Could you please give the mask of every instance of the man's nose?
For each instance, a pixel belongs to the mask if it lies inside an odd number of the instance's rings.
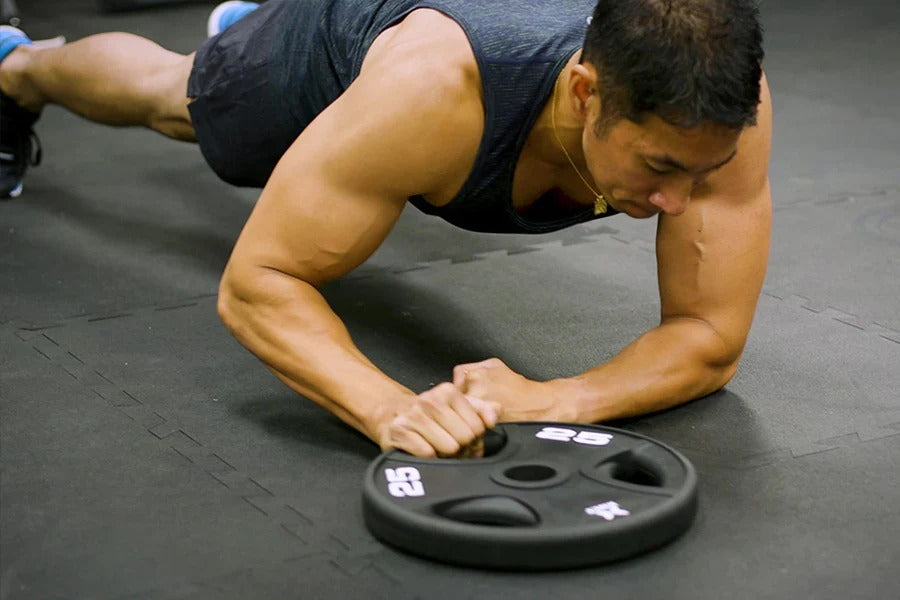
[[[681,215],[685,210],[690,200],[690,194],[680,194],[669,192],[654,192],[649,197],[649,201],[664,213],[673,216]]]
[[[692,191],[694,186],[692,181],[686,180],[660,189],[650,194],[648,199],[650,203],[659,208],[663,213],[674,216],[682,214],[686,209],[690,201]]]

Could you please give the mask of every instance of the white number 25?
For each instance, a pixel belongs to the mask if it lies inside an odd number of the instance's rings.
[[[389,468],[385,469],[385,475],[388,482],[388,491],[393,497],[423,496],[425,492],[419,471],[413,467],[400,467],[395,469]]]
[[[570,441],[584,445],[601,446],[609,445],[614,435],[591,431],[577,431],[570,429],[554,427],[544,427],[541,431],[536,434],[537,438],[548,440],[566,442]]]

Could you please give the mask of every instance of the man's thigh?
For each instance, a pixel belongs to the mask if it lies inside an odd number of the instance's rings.
[[[197,139],[204,157],[220,178],[237,186],[263,187],[279,159],[299,134],[301,127],[291,115],[282,92],[278,88],[278,65],[272,65],[273,45],[279,43],[280,17],[285,4],[280,2],[267,2],[220,34],[207,40],[196,53],[187,86],[188,108]]]

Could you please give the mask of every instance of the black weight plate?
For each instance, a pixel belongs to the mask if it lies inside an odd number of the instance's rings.
[[[594,425],[525,422],[501,424],[487,436],[486,446],[493,449],[482,459],[423,459],[395,450],[382,453],[367,469],[363,489],[363,514],[368,529],[381,541],[415,554],[447,562],[489,568],[516,569],[546,569],[569,568],[612,561],[642,553],[672,540],[690,527],[697,510],[697,476],[691,463],[679,452],[651,438],[619,429]]]

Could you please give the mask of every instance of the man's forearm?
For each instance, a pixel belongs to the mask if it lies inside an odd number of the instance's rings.
[[[670,408],[713,392],[725,385],[735,372],[740,353],[728,349],[722,339],[708,323],[693,319],[683,318],[669,320],[639,337],[611,360],[574,378],[557,381],[561,393],[560,402],[571,404],[565,410],[574,422],[598,422],[634,416]]]
[[[281,380],[295,391],[324,407],[377,443],[379,442],[377,426],[388,419],[394,405],[415,394],[379,370],[353,343],[346,328],[314,286],[279,272],[255,267],[231,267],[244,269],[239,278],[227,271],[220,290],[219,312],[225,324],[238,340],[269,367]]]

